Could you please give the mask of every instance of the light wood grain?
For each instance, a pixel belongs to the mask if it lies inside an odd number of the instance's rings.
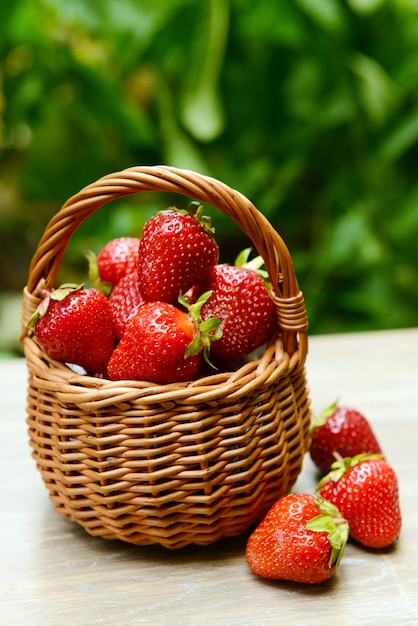
[[[246,537],[220,542],[209,547],[191,547],[175,552],[158,547],[142,548],[90,537],[84,530],[55,512],[31,458],[26,434],[25,413],[26,373],[24,360],[0,361],[1,409],[0,469],[2,477],[1,498],[0,623],[8,626],[108,625],[255,625],[283,624],[287,626],[365,624],[418,624],[418,478],[416,449],[418,440],[418,330],[395,331],[314,337],[310,340],[307,366],[313,409],[317,411],[336,399],[364,410],[399,478],[403,516],[402,534],[395,548],[378,553],[349,543],[337,576],[326,583],[314,587],[262,580],[249,573],[244,556]],[[313,491],[317,476],[307,455],[295,491]]]

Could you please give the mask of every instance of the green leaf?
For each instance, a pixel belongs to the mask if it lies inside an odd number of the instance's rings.
[[[268,46],[275,45],[287,46],[293,49],[298,49],[302,47],[304,42],[307,38],[307,34],[303,18],[299,13],[296,6],[290,2],[273,2],[270,0],[259,0],[256,2],[247,2],[244,10],[238,11],[235,16],[238,23],[238,29],[243,39],[250,42],[254,39]]]
[[[360,99],[366,113],[369,117],[370,121],[378,125],[386,121],[397,103],[400,95],[399,89],[395,83],[388,75],[383,66],[374,59],[361,53],[354,53],[349,61],[349,65],[357,79],[357,83]]]
[[[381,146],[380,153],[383,159],[388,162],[393,162],[401,157],[418,142],[418,107],[415,108],[399,120],[394,129],[384,139]]]
[[[373,231],[366,211],[360,206],[355,206],[345,214],[335,221],[331,229],[329,246],[328,251],[328,262],[334,266],[359,263],[364,266],[376,264],[385,257],[385,251],[376,235]]]
[[[203,173],[207,173],[207,167],[203,160],[200,152],[187,135],[182,130],[178,124],[173,110],[174,108],[173,97],[163,75],[159,74],[157,102],[159,108],[160,122],[163,140],[163,150],[164,156],[163,161],[170,165]]]
[[[350,6],[352,10],[361,15],[369,15],[375,12],[381,7],[385,0],[347,0],[348,5]]]
[[[200,141],[205,142],[212,141],[221,134],[225,126],[225,116],[220,95],[219,78],[222,69],[228,32],[229,16],[228,0],[210,0],[208,20],[202,32],[203,36],[201,40],[205,45],[201,66],[194,69],[194,81],[186,87],[181,112],[183,124],[194,137]]]
[[[345,25],[344,16],[340,3],[336,0],[296,0],[297,5],[321,27],[332,32],[337,33],[343,30]]]

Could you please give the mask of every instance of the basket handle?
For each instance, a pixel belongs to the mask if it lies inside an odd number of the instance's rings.
[[[54,215],[48,224],[30,264],[26,291],[36,296],[40,287],[53,289],[62,258],[72,235],[85,219],[106,203],[134,193],[149,191],[163,191],[185,195],[201,202],[210,204],[232,219],[251,240],[264,261],[273,289],[279,324],[285,349],[289,354],[293,354],[299,344],[299,361],[303,363],[306,353],[307,316],[303,296],[298,285],[291,256],[283,240],[264,215],[260,213],[244,195],[213,178],[187,170],[166,166],[135,166],[103,177],[83,189],[67,201],[58,213]]]

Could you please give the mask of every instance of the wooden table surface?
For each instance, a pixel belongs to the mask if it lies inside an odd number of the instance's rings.
[[[0,624],[5,626],[132,625],[258,625],[279,624],[284,626],[366,624],[418,624],[418,329],[321,336],[310,338],[307,368],[313,410],[318,411],[336,399],[361,409],[366,413],[387,456],[398,475],[403,516],[401,537],[393,549],[375,552],[349,542],[338,575],[325,583],[315,586],[263,580],[251,574],[245,562],[245,537],[222,541],[209,547],[189,547],[175,552],[154,546],[142,548],[89,536],[82,528],[55,512],[30,455],[25,422],[26,366],[22,359],[0,361],[1,422],[0,467],[2,478],[1,497]],[[301,474],[293,490],[312,492],[318,478],[307,454]]]

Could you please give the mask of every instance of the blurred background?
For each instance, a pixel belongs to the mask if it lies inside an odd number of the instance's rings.
[[[307,306],[311,334],[416,326],[418,305],[418,0],[117,0],[4,0],[0,6],[0,354],[17,354],[21,292],[27,280],[28,264],[48,221],[68,197],[104,174],[137,164],[167,164],[207,173],[242,191],[269,218],[289,246]],[[107,240],[120,235],[138,235],[146,218],[169,203],[165,196],[138,194],[89,218],[72,239],[62,270],[63,277],[74,281],[86,274],[85,251],[98,250]],[[225,262],[248,243],[218,211],[213,216]]]

